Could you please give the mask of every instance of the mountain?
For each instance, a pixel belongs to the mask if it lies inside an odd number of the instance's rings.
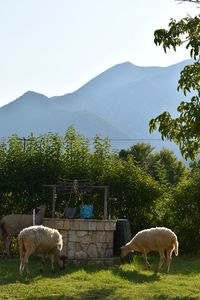
[[[128,62],[116,65],[107,70],[91,80],[76,91],[62,96],[57,96],[49,98],[44,95],[30,91],[6,105],[0,108],[0,137],[7,137],[15,133],[21,136],[27,136],[32,132],[36,135],[49,132],[56,132],[63,134],[68,126],[73,124],[77,131],[86,136],[93,138],[97,133],[103,137],[107,136],[111,139],[113,147],[119,149],[128,147],[133,144],[142,141],[150,143],[158,149],[160,149],[164,146],[177,151],[177,147],[169,142],[161,142],[159,133],[149,134],[148,124],[150,119],[167,110],[174,116],[176,115],[176,107],[184,97],[177,89],[178,81],[181,69],[191,61],[184,61],[168,67],[142,67],[136,66]]]

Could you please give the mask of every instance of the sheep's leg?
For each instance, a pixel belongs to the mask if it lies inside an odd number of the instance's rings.
[[[23,274],[25,265],[24,264],[24,253],[20,253],[20,265],[19,272],[22,277]]]
[[[59,257],[60,261],[60,269],[65,269],[65,256],[63,255]]]
[[[51,272],[54,273],[55,272],[54,267],[54,255],[51,255]]]
[[[56,253],[54,257],[55,261],[60,268],[61,270],[65,268],[65,257],[63,256],[61,256],[57,254]]]
[[[27,274],[30,274],[30,272],[28,268],[28,260],[30,256],[33,252],[27,247],[25,241],[24,242],[24,249],[26,249],[23,256],[21,262],[22,260],[22,267],[20,266],[21,267],[20,270],[20,275],[23,275],[23,271],[25,270]]]
[[[25,266],[23,261],[21,261],[20,264],[20,268],[19,272],[22,277],[24,270],[24,268]]]
[[[26,262],[25,260],[24,270],[25,270],[27,274],[31,274],[30,273],[28,266],[28,258]]]
[[[45,261],[45,256],[42,256],[42,266],[40,268],[40,272],[42,272],[44,267]]]
[[[6,243],[7,237],[7,233],[5,229],[5,226],[2,222],[1,227],[2,236],[3,246],[3,253],[6,254],[7,254],[6,249]]]
[[[170,267],[172,259],[172,254],[173,250],[167,250],[167,273],[169,273],[170,269]]]
[[[159,251],[160,259],[156,273],[159,271],[160,271],[161,268],[166,259],[165,255],[163,250],[161,251]]]
[[[24,236],[23,239],[23,246],[24,256],[23,258],[24,268],[27,274],[30,274],[28,267],[28,260],[31,255],[35,252],[35,247],[33,243],[32,245],[32,241],[29,237]]]
[[[4,247],[4,251],[7,256],[10,256],[10,245],[13,237],[7,234],[7,232],[3,225],[2,224],[3,228],[2,231],[2,235]]]
[[[5,240],[5,247],[6,255],[9,256],[10,256],[10,246],[12,239],[12,237],[7,236]]]
[[[20,274],[22,277],[24,270],[25,270],[27,274],[30,274],[28,267],[28,257],[29,257],[26,253],[25,255],[22,259],[20,265]]]
[[[147,255],[145,251],[142,255],[144,259],[145,269],[151,268],[150,267],[150,265],[147,259]]]
[[[20,275],[22,276],[26,267],[27,262],[28,263],[25,259],[25,255],[24,255],[20,257]]]
[[[30,275],[30,272],[28,268],[28,260],[23,260],[20,264],[20,275],[22,276],[24,272],[24,269],[28,275],[29,273]]]
[[[6,250],[6,240],[3,236],[3,254],[6,255],[7,255]]]
[[[20,265],[19,272],[21,276],[23,275],[24,267],[24,259],[25,251],[23,247],[23,242],[20,240],[18,240],[19,246],[19,251],[20,261]]]

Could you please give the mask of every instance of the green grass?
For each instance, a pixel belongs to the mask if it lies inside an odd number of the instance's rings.
[[[25,275],[21,278],[18,274],[19,264],[19,258],[6,258],[2,256],[0,259],[0,299],[27,299],[31,300],[36,299],[47,299],[51,300],[64,299],[91,299],[120,299],[124,300],[126,299],[143,300],[141,299],[156,300],[179,299],[188,300],[200,299],[200,257],[185,256],[173,257],[171,273],[166,275],[164,271],[156,275],[153,271],[158,263],[158,256],[154,257],[150,256],[150,261],[152,264],[152,270],[145,271],[143,268],[143,262],[141,256],[136,256],[133,263],[106,268],[99,266],[66,266],[66,269],[62,271],[57,270],[55,274],[51,274],[49,261],[47,262],[42,274],[39,272],[40,260],[37,258],[30,258],[30,267],[31,275]]]

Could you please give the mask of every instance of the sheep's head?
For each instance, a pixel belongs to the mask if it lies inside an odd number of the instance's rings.
[[[129,248],[125,245],[126,246],[121,247],[121,251],[120,258],[122,262],[124,262],[130,252],[131,252]]]
[[[39,211],[40,212],[44,213],[46,209],[46,205],[44,204],[45,205],[41,205],[36,208],[36,215]]]

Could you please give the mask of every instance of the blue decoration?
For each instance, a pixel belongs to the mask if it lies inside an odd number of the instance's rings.
[[[80,218],[83,219],[85,218],[88,219],[93,217],[93,205],[81,205],[80,208]]]

